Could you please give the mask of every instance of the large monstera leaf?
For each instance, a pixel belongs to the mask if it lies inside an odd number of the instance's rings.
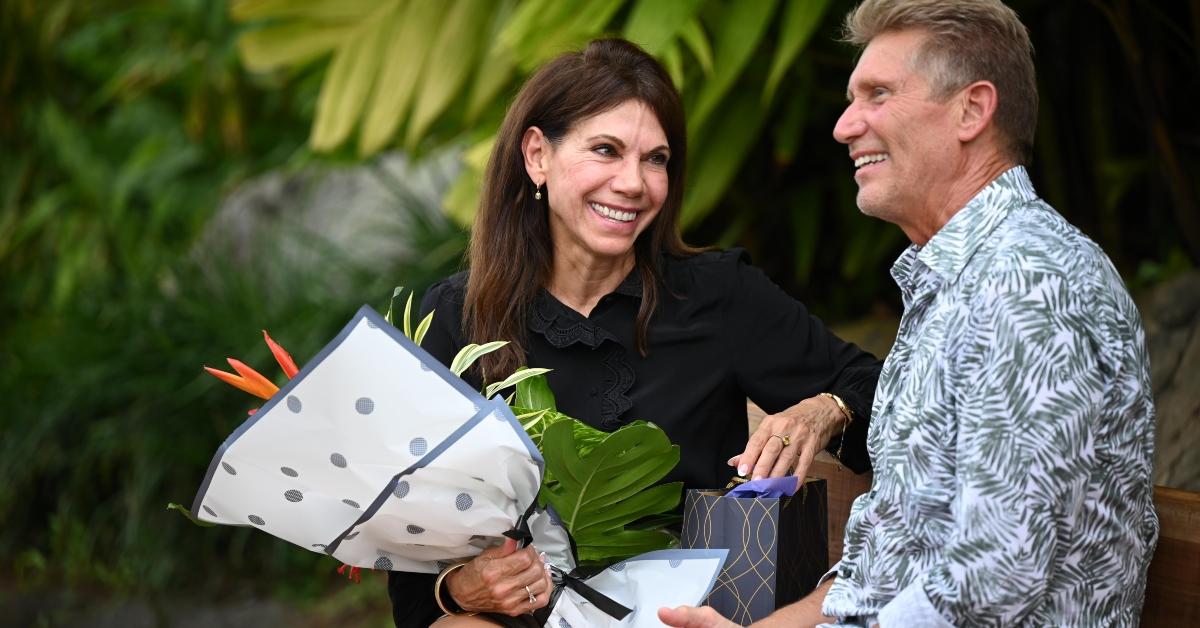
[[[585,454],[578,452],[572,421],[559,421],[549,425],[542,435],[542,445],[547,468],[554,479],[543,487],[543,498],[556,509],[575,540],[581,564],[607,563],[644,552],[671,547],[675,541],[673,536],[662,530],[634,529],[633,523],[669,511],[678,506],[683,483],[671,483],[654,486],[679,462],[679,447],[672,444],[660,427],[645,423],[628,425],[608,434]]]

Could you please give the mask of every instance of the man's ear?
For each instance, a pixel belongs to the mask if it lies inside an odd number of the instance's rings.
[[[531,126],[524,133],[521,144],[521,148],[527,173],[534,185],[539,187],[544,184],[546,177],[545,173],[548,167],[549,153],[551,148],[548,140],[539,127]]]
[[[958,134],[958,139],[964,143],[972,141],[978,137],[991,126],[998,103],[998,96],[995,86],[989,81],[978,81],[966,87],[959,95],[961,111]]]

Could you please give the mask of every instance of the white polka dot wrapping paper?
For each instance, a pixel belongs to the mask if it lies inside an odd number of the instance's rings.
[[[227,525],[252,526],[297,545],[359,567],[435,573],[443,562],[471,556],[500,541],[536,499],[544,468],[540,454],[502,399],[488,400],[397,331],[372,309],[364,306],[335,338],[284,387],[226,439],[216,453],[192,507],[200,520]]]

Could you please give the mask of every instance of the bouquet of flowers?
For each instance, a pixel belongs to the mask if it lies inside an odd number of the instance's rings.
[[[265,331],[263,335],[289,381],[281,388],[240,361],[229,359],[233,373],[207,369],[222,380],[266,400],[218,449],[189,513],[201,522],[256,527],[309,550],[333,556],[351,566],[434,573],[451,561],[475,555],[507,536],[533,541],[547,556],[564,588],[550,616],[577,625],[601,625],[633,613],[633,625],[654,625],[657,606],[696,603],[703,598],[725,559],[721,550],[668,550],[675,537],[645,522],[678,505],[680,484],[653,485],[678,463],[679,453],[659,427],[641,421],[607,434],[557,412],[542,369],[523,369],[478,393],[458,376],[480,357],[505,343],[466,346],[447,369],[418,347],[433,313],[412,328],[410,293],[398,329],[394,325],[399,288],[385,318],[364,305],[338,336],[301,369]],[[576,570],[578,561],[610,566],[584,582]],[[636,582],[645,578],[657,578],[653,593]],[[507,402],[496,393],[515,387]]]

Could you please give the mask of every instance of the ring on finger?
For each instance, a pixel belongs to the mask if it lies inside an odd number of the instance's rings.
[[[788,447],[791,443],[791,439],[787,435],[777,434],[772,434],[770,438],[779,438],[781,442],[783,447]]]
[[[528,601],[531,605],[536,603],[536,596],[532,592],[529,585],[525,585],[525,589],[528,595]]]

